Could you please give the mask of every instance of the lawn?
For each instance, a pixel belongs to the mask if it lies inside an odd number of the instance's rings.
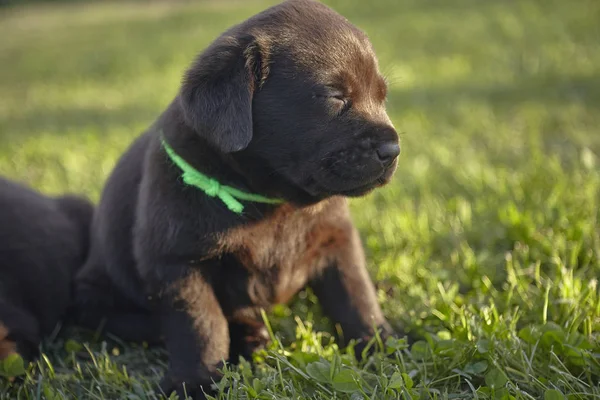
[[[421,339],[409,347],[403,340],[372,343],[379,351],[359,364],[348,349],[339,348],[331,338],[334,329],[322,318],[313,294],[304,292],[289,306],[280,306],[266,314],[275,334],[269,350],[255,355],[255,369],[246,364],[226,369],[219,398],[302,399],[600,399],[600,91],[600,2],[593,0],[374,0],[328,0],[329,4],[369,33],[390,83],[389,112],[402,137],[403,151],[394,182],[364,199],[352,200],[353,215],[364,240],[372,276],[376,280],[384,312],[391,322]],[[96,199],[116,160],[136,135],[149,125],[175,95],[182,72],[195,55],[227,27],[274,3],[266,0],[207,1],[57,2],[0,8],[0,174],[28,183],[46,193],[79,192]],[[166,365],[165,352],[65,328],[43,346],[45,356],[28,370],[21,384],[0,380],[0,399],[160,399],[156,384]]]

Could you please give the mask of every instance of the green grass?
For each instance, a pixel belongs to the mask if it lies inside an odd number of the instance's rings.
[[[267,315],[277,337],[269,351],[255,355],[256,369],[245,365],[225,371],[220,398],[301,399],[600,399],[600,296],[598,284],[600,265],[600,1],[514,0],[495,1],[457,0],[329,0],[330,4],[370,34],[390,82],[389,111],[402,136],[403,152],[395,180],[387,188],[352,203],[354,218],[364,238],[371,272],[377,284],[385,314],[395,326],[402,326],[422,339],[409,348],[403,341],[373,344],[383,350],[359,364],[347,349],[339,349],[331,338],[332,327],[323,319],[311,293],[302,293],[291,307],[278,307]],[[115,161],[136,135],[146,128],[175,95],[182,72],[196,53],[227,27],[274,2],[261,0],[207,2],[106,2],[19,6],[0,10],[0,173],[28,183],[47,193],[81,192],[96,200]],[[165,352],[65,330],[44,346],[46,357],[29,369],[22,384],[0,383],[0,399],[156,399],[159,395],[155,385],[165,368]]]

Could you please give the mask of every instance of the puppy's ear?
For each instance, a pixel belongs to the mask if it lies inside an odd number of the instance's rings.
[[[180,101],[186,123],[218,150],[227,153],[238,151],[247,147],[252,138],[252,100],[257,81],[256,71],[260,70],[261,58],[258,44],[251,35],[225,36],[218,39],[201,54],[185,75],[180,94]]]

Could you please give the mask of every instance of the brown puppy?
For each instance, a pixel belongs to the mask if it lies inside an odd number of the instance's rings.
[[[43,336],[51,333],[65,312],[70,301],[72,281],[77,269],[83,265],[87,254],[93,207],[86,199],[70,196],[49,198],[19,184],[0,178],[0,360],[13,353],[19,353],[27,359],[36,357],[39,343]]]
[[[170,364],[163,388],[181,392],[185,382],[187,393],[200,397],[216,374],[219,362],[247,355],[266,340],[258,309],[285,302],[307,284],[316,292],[326,313],[343,328],[345,338],[367,338],[375,326],[391,332],[377,304],[374,288],[365,267],[365,259],[359,237],[351,221],[345,196],[360,196],[391,180],[399,152],[398,137],[385,111],[386,85],[380,74],[371,44],[362,32],[328,7],[312,0],[291,0],[269,9],[228,30],[200,55],[186,75],[179,95],[146,133],[139,137],[121,159],[107,183],[93,223],[91,256],[77,279],[77,303],[81,323],[96,329],[101,322],[105,329],[125,339],[164,341],[170,354]],[[250,200],[236,191],[280,199],[281,203],[260,198]]]

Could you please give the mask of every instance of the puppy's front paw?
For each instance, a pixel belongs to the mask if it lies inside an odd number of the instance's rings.
[[[230,324],[230,335],[231,339],[230,350],[230,362],[234,364],[238,362],[240,356],[248,360],[250,360],[254,352],[263,349],[267,344],[270,339],[268,332],[264,324],[256,322],[258,323],[234,324]]]

